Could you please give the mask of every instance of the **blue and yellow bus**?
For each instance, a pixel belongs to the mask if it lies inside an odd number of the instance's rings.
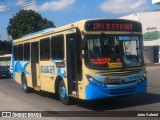
[[[58,94],[60,99],[64,104],[68,104],[71,99],[69,98],[74,97],[84,100],[91,100],[108,98],[120,96],[125,96],[132,95],[140,93],[146,93],[147,86],[146,69],[143,56],[143,45],[142,28],[141,23],[135,21],[119,19],[93,19],[89,20],[83,20],[60,27],[47,29],[42,31],[27,35],[19,39],[13,41],[14,68],[13,66],[14,74],[14,78],[17,82],[21,84],[24,91],[28,92],[33,89],[39,91],[45,91],[53,93]]]

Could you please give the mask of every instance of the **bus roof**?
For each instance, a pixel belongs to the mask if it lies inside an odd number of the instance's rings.
[[[49,28],[36,32],[22,36],[22,38],[24,38],[35,35],[40,33],[47,32],[54,30],[54,28]]]
[[[104,20],[112,20],[110,21],[114,20],[127,21],[131,21],[139,23],[141,22],[131,20],[123,19],[112,19],[100,18],[98,19],[88,19],[82,20],[72,23],[62,26],[55,28],[50,28],[46,29],[36,32],[26,35],[20,38],[13,41],[15,43],[26,40],[30,40],[31,39],[40,37],[51,34],[62,31],[67,30],[74,28],[79,27],[80,29],[85,31],[85,30],[84,26],[85,22],[89,21]]]
[[[85,21],[88,21],[86,20],[83,20],[73,23],[62,26],[55,28],[50,28],[46,29],[36,32],[20,37],[22,38],[16,39],[12,42],[16,42],[20,40],[20,41],[23,40],[21,41],[26,40],[27,40],[35,38],[40,37],[46,34],[48,35],[49,34],[61,31],[73,28],[80,26],[77,24],[81,24],[81,25],[85,23]]]
[[[12,54],[4,54],[6,55],[1,55],[0,57],[5,57],[12,56]]]

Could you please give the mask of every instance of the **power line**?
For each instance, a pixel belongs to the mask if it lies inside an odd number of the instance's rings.
[[[30,2],[22,6],[18,5],[12,6],[12,8],[8,8],[5,12],[2,12],[2,14],[5,14],[13,12],[17,12],[18,10],[23,9],[26,7],[33,5],[37,3],[37,0],[36,1],[32,3],[33,2]],[[39,0],[39,1],[40,1],[41,0]]]
[[[22,9],[24,9],[30,6],[38,4],[38,3],[47,1],[49,0],[36,0],[26,3],[23,5],[22,6],[18,5],[12,5],[14,4],[12,0],[12,2],[9,0],[10,1],[4,0],[0,0],[0,5],[3,1],[4,5],[1,6],[8,6],[6,10],[2,12],[1,10],[0,15],[5,15],[9,13],[14,13]]]
[[[25,7],[26,6],[29,5],[31,5],[31,4],[31,2],[25,4],[27,5],[24,5],[24,6],[24,7],[19,6],[21,5],[12,5],[14,4],[10,2],[12,1],[7,2],[9,1],[5,1],[5,6],[8,6],[7,7],[7,9],[3,12],[0,13],[1,15],[5,15],[5,14],[17,12],[19,10],[25,8]],[[36,0],[36,2],[33,3],[35,4],[32,4],[32,5],[37,4],[35,3],[38,1]],[[7,5],[6,5],[6,4],[7,4]]]

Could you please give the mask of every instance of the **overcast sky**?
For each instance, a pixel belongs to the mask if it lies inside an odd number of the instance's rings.
[[[0,0],[0,11],[1,15],[0,22],[0,39],[5,40],[3,39],[8,39],[8,36],[6,30],[9,20],[17,10],[16,8],[21,7],[25,8],[26,9],[32,9],[41,14],[41,15],[49,20],[53,21],[54,23],[57,27],[83,19],[94,18],[116,18],[127,15],[139,12],[145,12],[152,11],[158,9],[160,9],[160,5],[154,5],[152,4],[152,0],[40,0],[43,1],[38,4],[33,4],[37,1],[35,0]],[[30,6],[26,7],[27,3]]]

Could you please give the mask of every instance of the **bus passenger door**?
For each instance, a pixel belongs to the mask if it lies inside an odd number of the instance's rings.
[[[34,42],[32,43],[31,44],[31,65],[32,77],[32,81],[33,87],[38,86],[40,86],[39,77],[39,43],[38,42]]]
[[[77,95],[78,95],[78,80],[80,80],[79,73],[79,66],[80,68],[82,63],[80,62],[79,61],[80,55],[79,51],[81,50],[78,50],[80,45],[77,38],[77,34],[76,32],[74,33],[68,34],[66,35],[67,53],[66,51],[67,55],[67,70],[68,86],[68,93],[74,95],[72,94]]]

